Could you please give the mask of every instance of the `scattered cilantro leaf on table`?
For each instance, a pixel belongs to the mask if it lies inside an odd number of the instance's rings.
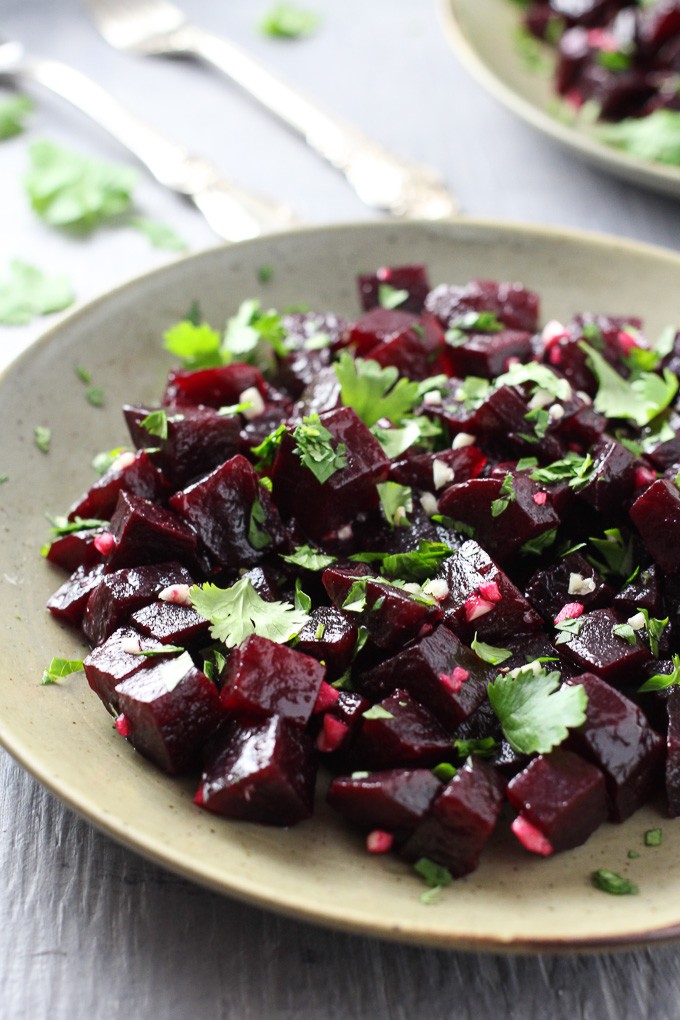
[[[260,21],[260,29],[263,34],[272,38],[293,39],[311,35],[316,31],[320,22],[320,16],[313,11],[288,3],[276,3]]]
[[[132,201],[132,191],[138,174],[131,168],[92,159],[45,140],[33,143],[29,150],[30,166],[25,178],[25,186],[33,208],[40,218],[49,225],[88,232],[103,222],[128,211]]]
[[[0,103],[0,140],[5,140],[21,133],[25,127],[25,120],[34,108],[34,104],[27,96],[17,95]]]
[[[129,225],[147,237],[153,247],[160,249],[182,251],[187,249],[187,242],[174,231],[171,227],[150,218],[135,215],[128,220]]]
[[[0,324],[9,325],[23,325],[42,315],[63,310],[73,304],[75,296],[71,285],[65,276],[48,276],[35,266],[15,258],[10,262],[8,275],[0,281]]]
[[[234,648],[253,633],[279,643],[285,643],[297,634],[307,622],[309,618],[306,612],[299,611],[290,603],[278,601],[269,602],[261,598],[247,577],[242,578],[226,590],[210,583],[192,587],[190,591],[192,605],[199,614],[210,621],[212,638]]]
[[[488,685],[488,696],[493,709],[500,721],[505,737],[516,752],[526,754],[547,753],[560,744],[568,736],[568,729],[584,724],[587,701],[587,693],[581,685],[560,686],[560,673],[556,671],[548,673],[543,669],[536,670],[530,665],[500,676]]]

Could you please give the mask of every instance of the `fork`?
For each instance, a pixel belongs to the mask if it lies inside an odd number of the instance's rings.
[[[302,136],[311,148],[342,172],[365,204],[397,216],[436,219],[452,216],[458,212],[458,204],[447,190],[441,178],[433,169],[395,156],[356,129],[328,113],[280,79],[226,38],[216,36],[190,23],[179,9],[167,0],[83,0],[104,37],[114,48],[144,55],[187,55],[199,58],[218,69]]]
[[[200,210],[217,235],[228,241],[237,241],[294,225],[297,221],[287,207],[247,192],[223,178],[217,168],[167,138],[129,112],[101,87],[73,68],[55,61],[27,56],[20,42],[0,40],[0,77],[36,82],[65,99],[103,127],[137,157],[160,183],[192,201]]]

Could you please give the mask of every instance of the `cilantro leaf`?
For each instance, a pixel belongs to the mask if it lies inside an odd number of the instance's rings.
[[[380,283],[378,289],[378,300],[381,307],[391,310],[397,308],[405,302],[409,297],[409,290],[397,289],[387,283]]]
[[[169,328],[164,335],[164,346],[167,351],[181,359],[186,368],[192,369],[215,367],[219,366],[222,362],[220,355],[220,347],[221,339],[219,333],[205,323],[194,323],[188,320],[183,320]]]
[[[128,219],[129,225],[147,237],[154,248],[180,251],[187,249],[187,242],[176,233],[173,229],[162,223],[146,217],[136,216]]]
[[[636,635],[631,625],[627,623],[618,623],[613,626],[612,630],[613,634],[633,646],[637,644]]]
[[[491,516],[495,518],[501,515],[516,498],[513,475],[508,472],[504,478],[499,491],[499,497],[491,502]]]
[[[252,453],[257,459],[256,468],[259,472],[272,464],[275,458],[283,437],[286,431],[286,427],[283,422],[274,430],[257,446],[252,449]]]
[[[638,689],[640,693],[662,690],[666,688],[680,683],[680,655],[674,654],[672,657],[673,668],[669,674],[656,674],[648,678]]]
[[[23,95],[16,95],[0,104],[0,140],[5,140],[20,133],[24,130],[26,117],[33,111],[34,107],[33,101]]]
[[[275,5],[262,19],[260,23],[260,28],[263,34],[272,38],[287,39],[294,39],[310,35],[317,30],[320,20],[320,16],[314,12],[289,3],[282,2]]]
[[[475,756],[483,758],[490,758],[494,756],[499,749],[499,744],[493,737],[489,737],[465,739],[455,739],[453,742],[456,753],[462,758],[466,758],[470,756]]]
[[[62,310],[74,303],[75,296],[71,285],[65,276],[48,276],[37,267],[16,258],[9,263],[9,272],[6,278],[0,281],[0,323],[6,325],[21,325],[29,322],[39,316]]]
[[[499,665],[508,659],[512,657],[512,650],[501,648],[479,641],[475,632],[471,645],[472,650],[484,661],[493,665]]]
[[[350,556],[350,560],[354,561],[370,563],[376,562],[380,564],[380,570],[383,575],[389,578],[400,578],[407,582],[414,582],[419,583],[432,577],[444,561],[453,555],[453,550],[444,543],[421,539],[418,544],[417,550],[403,553],[360,553]]]
[[[382,418],[386,418],[397,426],[407,413],[421,400],[421,388],[418,383],[399,376],[398,368],[391,366],[383,366],[371,359],[353,358],[347,351],[343,351],[334,366],[335,373],[341,386],[341,398],[344,405],[352,407],[365,424],[370,427]]]
[[[560,673],[556,671],[548,673],[542,668],[536,671],[531,664],[505,675],[501,674],[488,687],[488,697],[494,711],[501,723],[504,735],[514,750],[522,754],[547,753],[561,743],[568,736],[568,729],[582,725],[586,718],[587,694],[582,685],[560,686]]]
[[[167,412],[163,409],[159,409],[151,412],[139,422],[140,426],[152,435],[156,436],[162,440],[168,439],[168,417]]]
[[[322,425],[318,414],[313,413],[303,419],[301,424],[297,426],[293,434],[296,444],[294,450],[303,465],[309,469],[321,484],[325,483],[333,474],[347,466],[346,449],[344,444],[340,443],[333,447],[334,438],[329,430]]]
[[[89,231],[104,221],[127,211],[131,205],[132,191],[137,175],[131,168],[107,163],[89,158],[61,147],[49,141],[40,141],[33,144],[29,151],[31,164],[25,179],[25,184],[33,209],[49,225]]]
[[[51,526],[50,531],[54,538],[61,537],[76,532],[86,530],[93,530],[101,528],[108,528],[110,524],[109,520],[100,519],[75,517],[73,521],[69,521],[67,517],[51,517],[47,515]]]
[[[307,622],[309,618],[306,612],[299,611],[290,603],[277,601],[269,602],[261,598],[254,588],[249,578],[243,577],[228,589],[222,589],[211,583],[192,587],[190,593],[192,604],[199,614],[210,621],[212,638],[234,648],[253,633],[279,643],[285,643],[297,634]]]
[[[424,881],[429,888],[427,892],[423,893],[420,898],[424,904],[429,905],[436,903],[439,892],[453,881],[453,876],[448,869],[423,856],[413,864],[414,869]]]
[[[598,136],[607,143],[643,160],[673,165],[680,165],[680,112],[668,109],[659,109],[641,118],[627,118],[615,124],[598,125],[597,130]]]
[[[669,617],[662,619],[656,619],[651,617],[648,610],[644,608],[639,608],[638,610],[644,618],[645,622],[645,627],[651,653],[657,659],[659,655],[659,641],[663,633],[669,622]]]
[[[407,516],[413,509],[413,498],[411,486],[404,486],[391,480],[376,484],[384,517],[390,526],[395,527],[408,525],[409,521]]]
[[[587,559],[602,575],[628,578],[633,570],[634,551],[632,537],[625,538],[619,528],[605,529],[604,537],[590,537],[587,541],[603,556],[601,561],[588,552],[585,553]]]
[[[391,719],[395,718],[393,714],[379,704],[376,704],[362,713],[362,717],[369,720],[387,719]]]
[[[638,894],[638,887],[631,881],[608,869],[599,869],[591,874],[591,878],[592,884],[601,891],[614,895],[634,895]]]
[[[44,670],[40,685],[44,685],[59,684],[66,677],[82,670],[83,664],[83,660],[68,660],[63,658],[55,657],[51,661],[48,667]]]
[[[42,453],[47,454],[50,450],[52,434],[50,428],[46,426],[36,425],[34,428],[34,444]]]
[[[598,390],[594,402],[595,409],[609,418],[631,419],[641,427],[646,425],[671,403],[678,389],[678,377],[668,369],[664,369],[663,376],[650,372],[641,371],[629,380],[624,379],[601,355],[586,343],[580,342],[579,347],[586,353],[589,366],[598,380]]]
[[[125,447],[119,447],[107,451],[103,451],[95,455],[92,461],[92,468],[99,476],[103,476],[112,466],[122,454],[128,452]]]
[[[256,550],[260,551],[269,548],[272,543],[272,538],[265,526],[267,520],[267,516],[260,500],[255,498],[252,506],[249,520],[248,537],[249,544]]]
[[[508,385],[521,385],[527,383],[533,383],[535,388],[544,390],[557,400],[569,400],[572,394],[572,388],[567,380],[559,377],[548,367],[537,362],[517,363],[510,366],[506,372],[497,377],[495,386]]]
[[[258,366],[264,373],[274,368],[275,356],[285,357],[288,352],[286,344],[286,332],[280,315],[273,309],[263,311],[258,299],[248,299],[242,302],[237,312],[227,322],[220,350],[221,363],[228,364],[234,359]]]
[[[281,554],[281,558],[286,562],[304,569],[315,571],[320,571],[325,569],[336,561],[336,557],[330,555],[324,554],[308,545],[297,546],[294,553],[286,555]]]

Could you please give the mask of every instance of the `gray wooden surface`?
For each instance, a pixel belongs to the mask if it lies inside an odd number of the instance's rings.
[[[161,870],[116,845],[77,818],[0,751],[0,1018],[229,1018],[235,1020],[338,1018],[523,1018],[656,1019],[680,1017],[680,948],[658,948],[622,954],[574,958],[478,956],[413,948],[319,930],[221,898]],[[301,87],[399,152],[438,165],[470,216],[582,227],[680,248],[680,205],[639,191],[577,163],[515,121],[477,88],[448,51],[431,0],[307,0],[324,18],[315,38],[290,44],[261,38],[255,25],[269,0],[183,0],[186,11],[205,25],[231,35]],[[76,0],[0,0],[0,35],[19,38],[35,52],[63,59],[95,76],[147,118],[212,159],[236,180],[287,199],[311,223],[370,218],[343,180],[243,96],[200,67],[144,62],[112,52],[99,40]],[[24,137],[0,145],[0,274],[11,256],[68,272],[83,300],[170,257],[128,229],[103,230],[86,241],[65,238],[35,222],[21,191],[28,140]],[[124,159],[117,145],[58,101],[36,94],[39,103],[29,138],[48,137],[104,158]],[[217,242],[200,216],[142,176],[137,192],[142,211],[174,226],[196,250]],[[21,329],[0,329],[0,365],[36,337],[46,322]]]

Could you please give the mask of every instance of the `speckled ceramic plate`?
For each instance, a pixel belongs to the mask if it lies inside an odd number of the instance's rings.
[[[158,400],[169,361],[161,347],[161,333],[198,298],[208,322],[221,323],[246,296],[259,296],[269,306],[297,303],[356,314],[355,272],[387,263],[426,262],[434,283],[480,277],[517,279],[542,293],[544,316],[560,318],[583,308],[645,317],[652,331],[680,320],[680,255],[606,238],[462,221],[435,225],[381,223],[314,229],[212,250],[177,262],[122,287],[72,314],[15,363],[0,381],[0,472],[10,476],[0,489],[0,586],[3,613],[0,631],[0,740],[27,769],[71,807],[122,843],[165,866],[220,891],[305,919],[357,932],[447,947],[524,950],[592,949],[674,938],[680,933],[680,829],[650,807],[621,826],[604,825],[584,847],[548,860],[531,857],[508,836],[493,842],[476,873],[448,888],[435,906],[420,903],[421,886],[411,869],[395,858],[367,856],[361,840],[320,804],[314,820],[287,831],[225,821],[194,807],[190,783],[169,780],[139,756],[114,731],[109,718],[81,676],[64,686],[39,687],[43,668],[53,656],[78,657],[85,651],[77,636],[53,622],[43,605],[63,577],[39,556],[46,533],[45,511],[62,512],[92,481],[91,456],[127,440],[119,408],[123,402]],[[592,889],[589,875],[600,866],[619,871],[639,884],[639,896],[612,897]],[[103,409],[90,407],[74,370],[83,365],[107,393]],[[32,442],[36,424],[52,427],[52,447],[46,456]],[[662,823],[665,836],[659,848],[644,848],[643,832]],[[258,283],[258,266],[275,267],[269,284]],[[640,858],[628,860],[628,849],[638,850]]]
[[[531,68],[522,56],[516,40],[517,29],[520,22],[521,8],[514,0],[438,0],[440,12],[447,36],[457,56],[487,90],[514,113],[576,155],[623,179],[671,196],[680,197],[680,168],[640,160],[600,141],[585,129],[558,119],[550,75]]]

